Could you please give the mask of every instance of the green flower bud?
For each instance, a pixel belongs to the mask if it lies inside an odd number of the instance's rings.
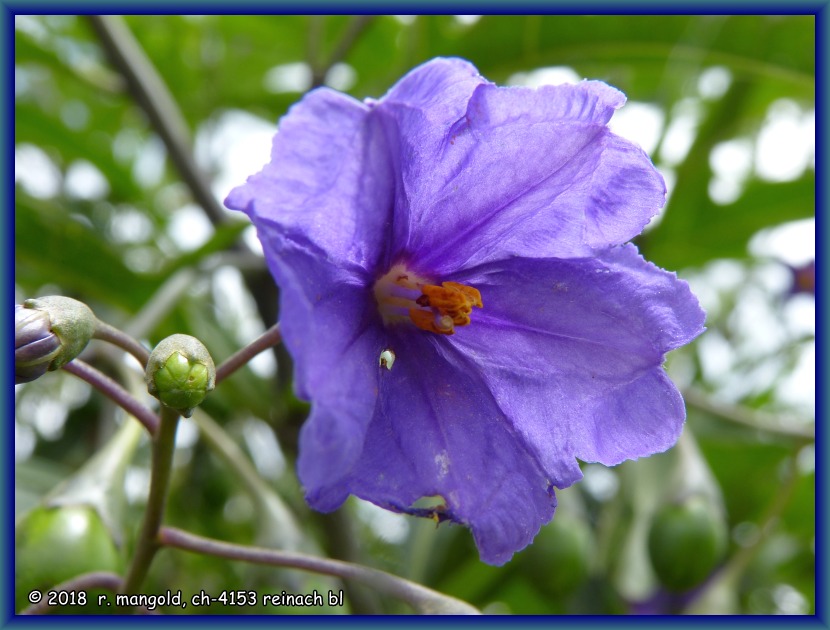
[[[48,296],[24,301],[23,305],[15,305],[15,383],[19,384],[34,380],[48,371],[56,370],[75,358],[81,353],[95,332],[97,321],[91,310],[84,304],[76,300],[61,296]]]
[[[674,591],[684,591],[699,585],[715,569],[723,554],[726,543],[726,523],[721,512],[708,497],[701,494],[688,496],[683,502],[666,504],[657,511],[652,522],[648,538],[648,548],[652,565],[661,583],[668,589]]]
[[[145,377],[149,393],[160,400],[162,404],[175,410],[185,417],[190,417],[194,409],[215,386],[215,367],[212,359],[205,347],[198,339],[187,335],[175,334],[161,341],[152,352],[146,370]]]
[[[89,506],[76,505],[56,507],[38,506],[25,515],[15,528],[15,606],[17,611],[29,606],[28,594],[35,590],[43,592],[60,583],[82,574],[94,571],[109,571],[121,574],[124,568],[124,559],[109,530],[95,509]],[[74,603],[79,606],[86,603],[86,608],[93,609],[98,595],[86,592],[85,603],[76,597]],[[69,611],[82,612],[74,606]]]

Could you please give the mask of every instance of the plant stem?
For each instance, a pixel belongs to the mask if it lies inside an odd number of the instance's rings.
[[[163,527],[159,534],[159,541],[163,545],[197,553],[207,554],[232,560],[305,570],[361,582],[377,590],[405,601],[417,611],[424,614],[481,614],[473,606],[404,579],[369,567],[293,552],[232,544],[195,535],[176,528]]]
[[[753,543],[739,550],[730,560],[727,570],[732,570],[741,576],[776,526],[795,492],[799,479],[798,469],[794,456],[786,464],[786,472],[777,492],[768,505],[760,521],[759,531],[760,535]]]
[[[93,338],[109,342],[123,349],[133,355],[139,362],[144,369],[149,359],[150,353],[147,349],[131,336],[107,323],[97,320]]]
[[[160,547],[159,533],[166,503],[175,447],[175,437],[180,414],[162,405],[160,429],[153,442],[150,489],[148,501],[131,566],[125,579],[122,591],[127,594],[133,594],[137,592],[144,580],[154,557]]]
[[[146,113],[154,129],[159,133],[175,166],[212,224],[217,225],[226,221],[225,212],[213,194],[206,178],[201,171],[191,153],[187,123],[164,82],[120,16],[89,15],[89,19],[107,53],[126,81],[130,91]]]
[[[370,15],[357,15],[352,18],[328,60],[324,65],[319,59],[322,46],[323,17],[313,16],[309,29],[309,56],[312,69],[312,89],[323,85],[327,73],[335,65],[343,60],[365,29],[375,17]]]
[[[253,499],[260,513],[260,522],[269,521],[273,524],[275,531],[270,536],[275,546],[291,550],[316,550],[316,546],[304,537],[304,532],[283,500],[274,490],[258,473],[246,454],[231,438],[220,425],[201,409],[196,408],[192,418],[206,443],[217,456],[222,459]]]
[[[96,453],[86,461],[82,467],[44,496],[41,502],[46,507],[84,505],[94,509],[107,527],[114,542],[119,547],[124,544],[124,518],[126,498],[123,491],[126,475],[134,454],[145,432],[141,424],[128,418]]]
[[[321,69],[323,65],[322,57],[324,17],[320,15],[308,15],[307,40],[307,53],[308,65],[310,66],[312,75],[311,80],[311,88],[317,87],[322,85],[322,78],[324,74]]]
[[[89,19],[104,49],[114,66],[124,79],[130,92],[147,115],[150,122],[163,141],[173,163],[196,201],[214,226],[227,222],[226,213],[214,195],[205,174],[199,169],[191,150],[190,133],[184,117],[161,76],[135,38],[122,17],[90,15]],[[265,326],[271,326],[277,321],[276,308],[278,297],[276,286],[267,270],[249,270],[244,275],[245,283],[255,300],[261,318]],[[278,347],[275,352],[280,369],[277,375],[279,389],[286,386],[290,375],[290,358]],[[231,248],[238,252],[250,251],[239,241]]]
[[[725,590],[737,594],[740,580],[752,561],[760,551],[777,524],[794,494],[799,480],[799,474],[794,455],[786,464],[787,468],[776,494],[772,498],[760,520],[758,537],[750,544],[738,550],[718,572],[716,576],[687,606],[683,614],[735,614],[735,610],[712,610],[712,602],[717,600],[717,590]]]
[[[78,359],[74,359],[61,368],[84,380],[97,389],[137,419],[149,432],[154,437],[159,432],[159,422],[157,416],[148,408],[141,403],[115,381],[90,365]]]
[[[346,510],[337,510],[330,513],[315,513],[315,521],[320,524],[322,532],[326,540],[326,551],[328,556],[334,559],[351,563],[359,564],[364,557],[365,548],[361,546],[356,537],[351,516]],[[350,581],[345,581],[344,589],[351,606],[351,613],[358,615],[374,615],[383,613],[378,591]]]
[[[263,333],[262,335],[246,346],[242,348],[218,366],[216,370],[216,383],[217,385],[235,371],[247,363],[255,356],[271,347],[275,346],[281,342],[281,334],[278,323]]]
[[[780,417],[775,415],[753,410],[743,407],[715,401],[711,397],[696,389],[691,388],[683,390],[683,396],[687,404],[708,413],[740,425],[805,441],[815,441],[815,426],[796,418]]]

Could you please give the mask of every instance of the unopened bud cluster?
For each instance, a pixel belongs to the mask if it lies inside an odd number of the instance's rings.
[[[48,371],[57,370],[80,354],[94,334],[97,321],[92,311],[84,304],[76,300],[61,296],[47,296],[27,300],[21,305],[15,305],[15,384],[30,382],[38,378]]]
[[[214,389],[216,373],[213,360],[203,344],[196,338],[181,334],[175,334],[161,341],[151,353],[145,376],[149,393],[160,400],[164,405],[179,412],[185,417],[191,417],[194,408],[202,402],[208,393]]]

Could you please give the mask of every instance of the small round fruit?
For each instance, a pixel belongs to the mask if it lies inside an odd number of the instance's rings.
[[[648,539],[649,553],[652,565],[661,583],[668,589],[674,591],[684,591],[699,585],[716,567],[723,553],[726,540],[726,525],[720,511],[706,497],[695,495],[678,504],[668,504],[659,509],[652,522]]]
[[[29,605],[28,594],[34,590],[45,591],[60,583],[82,574],[94,571],[107,571],[122,573],[124,566],[123,557],[115,543],[110,532],[94,508],[79,505],[75,506],[48,507],[40,506],[33,509],[15,527],[15,606],[18,611]]]

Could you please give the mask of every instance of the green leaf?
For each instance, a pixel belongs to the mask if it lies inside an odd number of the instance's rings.
[[[569,65],[594,78],[607,78],[614,82],[623,83],[630,95],[639,98],[660,93],[663,81],[696,74],[697,70],[708,65],[725,65],[740,74],[765,79],[771,77],[785,78],[794,85],[811,87],[814,73],[814,18],[807,16],[602,16],[549,15],[545,16],[484,16],[462,36],[448,37],[450,29],[444,16],[430,17],[429,40],[473,61],[485,75],[494,80],[503,79],[516,69],[555,65]],[[447,53],[428,45],[424,57]]]
[[[28,142],[46,150],[54,150],[61,157],[58,166],[65,169],[72,161],[79,159],[87,160],[98,168],[107,180],[111,190],[110,200],[117,201],[141,197],[142,192],[133,179],[131,173],[115,160],[111,147],[112,139],[99,129],[100,135],[92,134],[87,131],[75,131],[70,129],[52,115],[47,114],[37,107],[18,103],[15,112],[15,143]]]
[[[747,245],[751,237],[761,229],[789,221],[815,216],[815,174],[809,171],[801,179],[791,182],[774,183],[757,180],[750,181],[741,197],[731,205],[716,205],[705,193],[691,198],[673,198],[664,218],[656,228],[642,237],[642,248],[650,260],[668,269],[678,269],[690,266],[698,266],[713,258],[745,258],[749,256]]]
[[[277,65],[306,61],[308,16],[258,16],[130,16],[126,18],[128,25],[162,77],[192,129],[218,110],[238,108],[275,120],[300,94],[274,95],[264,90],[264,79],[270,69]]]
[[[33,199],[17,193],[15,209],[15,279],[25,285],[36,286],[47,283],[59,285],[65,293],[83,296],[125,308],[131,312],[137,311],[149,297],[158,283],[155,278],[135,273],[126,266],[119,252],[85,223],[78,220],[54,202]]]

